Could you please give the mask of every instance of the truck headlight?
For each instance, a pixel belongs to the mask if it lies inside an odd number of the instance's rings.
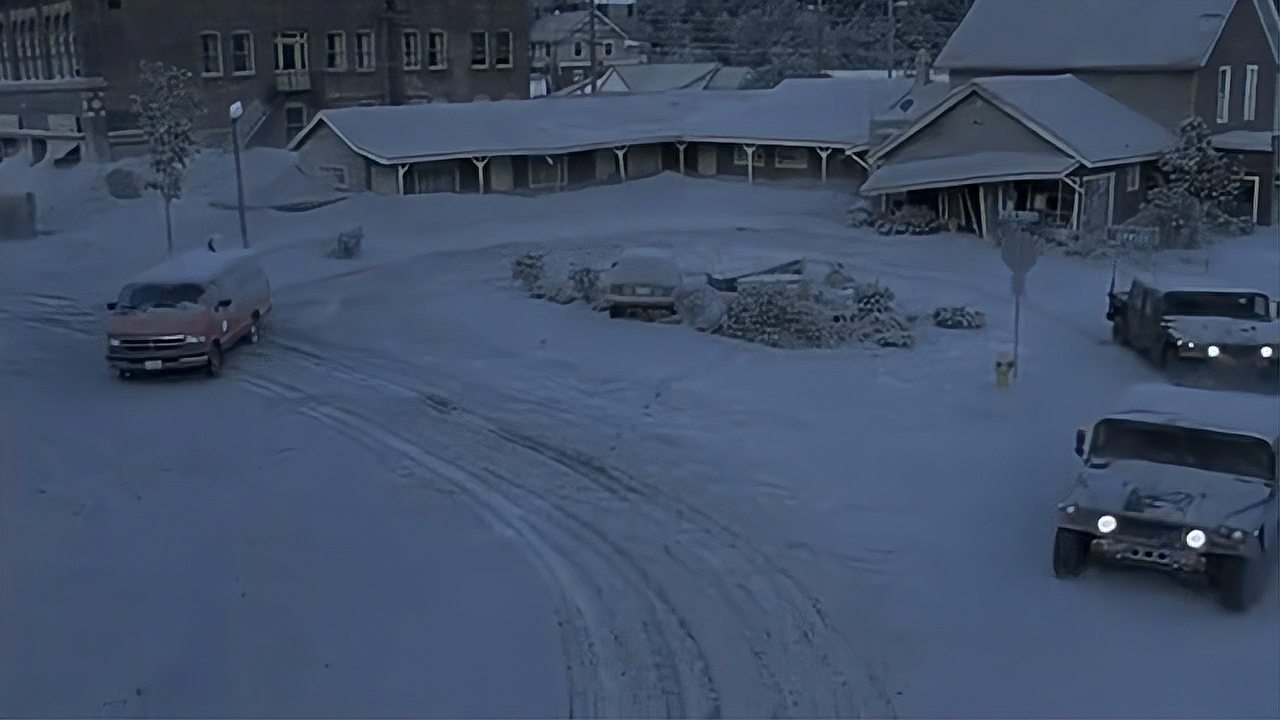
[[[1199,529],[1192,529],[1186,534],[1185,541],[1187,546],[1193,549],[1199,549],[1205,545],[1207,538],[1205,533]]]
[[[1275,352],[1271,346],[1262,346],[1259,351],[1262,358],[1267,359],[1272,358]]]
[[[188,335],[184,337],[184,342],[188,344],[200,344],[206,342],[206,336],[200,335]]]
[[[1105,534],[1114,531],[1117,526],[1117,521],[1115,517],[1111,515],[1102,515],[1097,522],[1097,527],[1099,531]]]
[[[1206,352],[1208,357],[1213,358],[1220,356],[1220,348],[1215,345],[1209,345]]]
[[[109,345],[113,347],[118,347],[122,344],[120,338],[109,338]]]

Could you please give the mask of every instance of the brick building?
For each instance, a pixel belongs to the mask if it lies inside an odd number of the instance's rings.
[[[32,160],[84,157],[103,160],[139,152],[143,142],[129,107],[129,96],[138,92],[138,61],[161,61],[191,70],[198,96],[208,110],[197,122],[204,140],[225,143],[228,132],[227,106],[238,100],[245,106],[241,140],[247,144],[282,146],[322,108],[528,97],[530,10],[526,0],[200,0],[0,0],[0,158],[26,152]]]

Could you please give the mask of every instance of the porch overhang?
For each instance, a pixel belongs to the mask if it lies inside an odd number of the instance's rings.
[[[1272,139],[1275,133],[1268,131],[1235,130],[1213,135],[1210,140],[1211,144],[1214,149],[1225,151],[1270,153],[1273,149]]]
[[[892,161],[873,171],[860,190],[863,195],[878,195],[916,190],[937,189],[995,182],[1063,179],[1081,164],[1075,159],[1052,153],[1002,152],[980,152],[946,157],[896,162]]]

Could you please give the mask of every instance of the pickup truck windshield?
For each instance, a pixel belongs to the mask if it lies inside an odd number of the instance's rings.
[[[198,284],[182,283],[184,284],[138,284],[127,286],[122,290],[119,301],[119,307],[130,309],[163,308],[175,308],[183,304],[198,304],[205,290]]]
[[[1214,472],[1255,478],[1275,483],[1275,455],[1270,444],[1258,438],[1215,431],[1124,420],[1103,420],[1095,428],[1089,457],[1091,461],[1136,460],[1193,468]]]
[[[1221,317],[1248,320],[1266,319],[1270,317],[1267,297],[1261,294],[1220,292],[1174,292],[1164,293],[1165,314],[1173,316]]]

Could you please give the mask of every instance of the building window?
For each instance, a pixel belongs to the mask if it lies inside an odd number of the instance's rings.
[[[305,128],[307,120],[306,106],[299,104],[292,103],[285,105],[284,110],[286,139],[291,140],[295,137]]]
[[[576,41],[573,46],[573,55],[576,57],[581,57],[584,52],[584,44],[580,41]]]
[[[428,33],[427,64],[429,69],[442,69],[447,67],[447,36],[445,31],[437,30],[433,30]]]
[[[220,34],[216,32],[201,32],[200,36],[201,66],[201,75],[207,77],[215,77],[223,74]]]
[[[509,68],[513,66],[513,37],[510,31],[503,30],[495,33],[494,44],[494,66],[500,68]]]
[[[47,55],[49,59],[50,79],[65,77],[62,62],[59,33],[59,29],[55,24],[55,17],[47,12],[43,17],[44,31],[43,35],[47,48]]]
[[[275,70],[279,72],[303,70],[308,69],[308,37],[306,31],[284,31],[275,33],[274,39],[275,49]]]
[[[1256,120],[1258,74],[1259,69],[1257,65],[1246,65],[1246,72],[1244,94],[1243,120],[1247,121],[1252,121]]]
[[[344,31],[331,31],[326,34],[326,69],[332,71],[342,71],[346,69],[347,65],[346,36]]]
[[[1221,66],[1218,72],[1217,104],[1216,119],[1217,123],[1224,124],[1229,122],[1229,108],[1231,85],[1231,66]]]
[[[807,169],[809,166],[809,152],[807,148],[797,147],[777,147],[774,151],[775,161],[774,165],[778,168],[797,169]]]
[[[558,187],[562,179],[562,164],[558,158],[537,156],[528,157],[529,176],[528,180],[530,188]]]
[[[402,33],[402,52],[403,68],[407,70],[416,70],[421,69],[422,65],[420,32],[416,30],[404,30]]]
[[[250,31],[240,30],[231,32],[232,75],[250,75],[255,73],[256,69],[254,51],[253,35]]]
[[[21,79],[30,80],[38,80],[43,79],[43,63],[42,54],[40,50],[39,31],[34,9],[29,9],[20,13],[17,26],[18,34],[17,40],[18,46],[20,67],[22,71]]]
[[[57,5],[45,6],[43,10],[43,39],[48,60],[48,70],[50,79],[65,79],[79,76],[79,68],[71,19],[71,6],[69,2],[64,2]]]
[[[70,5],[64,5],[64,9],[59,18],[60,19],[62,48],[65,62],[66,77],[80,77],[81,73],[73,20]]]
[[[1138,165],[1133,165],[1126,168],[1125,175],[1125,183],[1126,191],[1131,192],[1137,191],[1141,189],[1141,167]]]
[[[574,69],[572,72],[572,82],[576,83],[584,80],[586,76],[585,70],[581,69]]]
[[[123,5],[123,0],[107,0],[107,5],[108,9],[115,10],[121,9]]]
[[[347,168],[340,166],[318,166],[319,172],[329,177],[335,188],[345,190],[349,189],[349,180]]]
[[[365,72],[373,71],[376,67],[374,51],[374,35],[372,30],[360,30],[355,33],[355,70]]]
[[[476,68],[485,68],[490,65],[490,61],[488,35],[487,31],[473,31],[471,34],[471,67]]]
[[[603,52],[604,56],[608,57],[613,55],[615,46],[613,41],[605,41],[603,44]]]
[[[14,79],[9,57],[9,47],[7,31],[8,26],[6,17],[0,15],[0,82],[13,80]]]
[[[747,157],[746,150],[740,145],[735,145],[733,155],[733,164],[744,166],[747,164]],[[752,155],[752,164],[757,167],[763,167],[765,164],[765,155],[763,150],[757,148]]]
[[[539,59],[546,58],[549,53],[546,43],[536,42],[531,44],[532,53],[534,58]]]

